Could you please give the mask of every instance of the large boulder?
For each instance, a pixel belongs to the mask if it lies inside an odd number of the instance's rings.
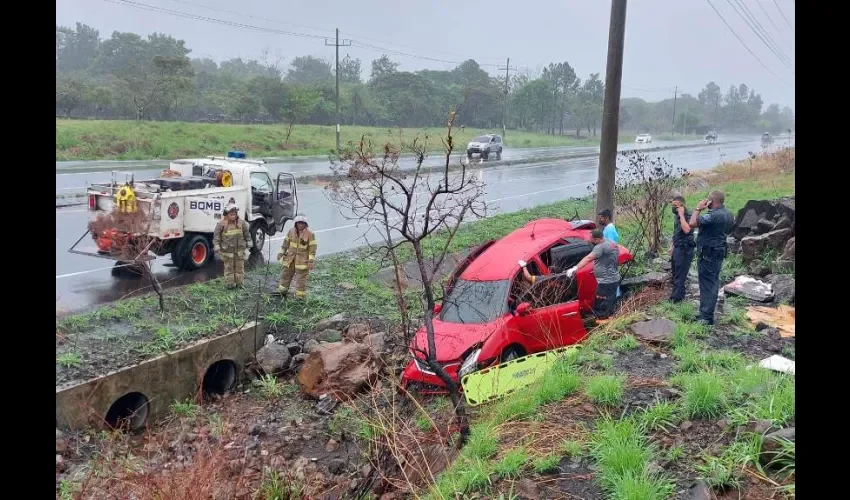
[[[795,237],[791,237],[786,243],[784,247],[782,255],[781,254],[780,260],[787,261],[795,261]]]
[[[320,321],[315,325],[314,331],[335,330],[342,330],[348,323],[347,317],[345,313],[339,313],[331,317]]]
[[[758,234],[778,229],[791,229],[793,235],[795,228],[795,199],[790,197],[773,200],[749,200],[745,206],[738,212],[732,234],[734,238],[740,240],[749,235]],[[775,227],[770,228],[771,224]]]
[[[370,346],[359,342],[339,342],[323,345],[311,352],[298,373],[298,380],[307,395],[317,398],[325,394],[331,394],[338,399],[349,398],[377,381],[379,373],[379,363]]]
[[[769,249],[775,249],[780,252],[793,235],[791,229],[781,229],[758,235],[752,236],[747,236],[741,239],[741,250],[742,256],[745,261],[750,261],[761,257],[763,253]]]
[[[777,303],[784,303],[793,305],[795,302],[795,280],[793,276],[788,274],[772,274],[766,277],[766,281],[771,284],[774,295],[774,301]]]

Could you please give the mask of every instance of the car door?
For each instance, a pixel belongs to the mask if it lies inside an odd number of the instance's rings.
[[[586,334],[579,311],[579,304],[578,300],[560,301],[563,297],[568,297],[568,278],[564,275],[541,278],[521,301],[528,301],[532,307],[523,314],[513,316],[509,323],[529,353],[573,344],[581,340]],[[538,275],[541,262],[537,258],[529,262],[529,272]]]

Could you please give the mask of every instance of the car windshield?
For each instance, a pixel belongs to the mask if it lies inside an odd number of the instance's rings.
[[[479,324],[491,322],[507,312],[507,296],[510,285],[510,280],[490,281],[476,281],[458,280],[446,298],[444,298],[440,319],[445,322],[471,324]]]
[[[486,143],[490,142],[490,137],[486,136],[480,136],[475,138],[474,138],[472,142]]]

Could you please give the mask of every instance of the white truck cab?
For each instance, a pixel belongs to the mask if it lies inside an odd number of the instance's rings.
[[[283,230],[285,223],[297,214],[297,183],[290,173],[279,173],[273,181],[265,162],[261,160],[248,160],[242,152],[232,151],[225,157],[174,160],[156,179],[119,183],[114,180],[107,184],[93,184],[88,189],[89,228],[68,251],[74,253],[131,262],[151,259],[150,254],[162,255],[171,254],[174,264],[185,271],[203,267],[212,260],[212,239],[214,230],[228,204],[235,203],[240,207],[240,218],[247,222],[255,251],[261,251],[267,237]],[[97,245],[97,251],[76,250],[77,246],[89,232]]]

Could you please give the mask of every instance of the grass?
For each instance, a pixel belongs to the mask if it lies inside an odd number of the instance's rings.
[[[176,401],[170,405],[170,410],[173,415],[179,418],[193,418],[197,415],[201,408],[190,399],[185,400],[187,401]]]
[[[300,500],[306,498],[305,491],[305,487],[300,482],[285,474],[265,468],[261,484],[254,498],[258,500]]]
[[[689,417],[714,418],[721,416],[727,407],[727,398],[724,389],[724,381],[719,375],[709,372],[702,372],[686,377],[683,383],[684,391],[682,398],[682,408],[685,415]]]
[[[285,392],[284,385],[280,383],[276,377],[272,375],[264,375],[253,381],[253,385],[257,388],[260,395],[263,399],[270,400],[280,398]]]
[[[56,160],[94,160],[109,159],[132,160],[220,155],[231,149],[244,150],[249,156],[278,157],[309,155],[326,155],[335,149],[335,131],[333,126],[295,125],[288,143],[284,143],[287,128],[284,124],[272,125],[213,124],[183,122],[164,122],[117,120],[74,120],[56,119]],[[417,137],[429,136],[433,151],[440,150],[439,136],[444,133],[443,127],[401,129],[384,127],[342,126],[341,141],[343,145],[367,135],[375,144],[382,145],[388,142],[398,143],[399,133],[408,142]],[[597,145],[600,138],[576,139],[570,136],[557,136],[512,130],[506,135],[505,144],[507,148],[526,148]],[[473,137],[494,132],[486,129],[455,128],[455,144],[463,148]],[[633,142],[634,135],[621,135],[620,142]],[[673,136],[671,140],[693,140],[694,137]]]
[[[79,353],[73,352],[64,352],[56,357],[56,362],[61,366],[69,368],[79,366],[82,362],[82,358]]]
[[[705,456],[703,464],[698,464],[695,468],[701,479],[705,481],[708,486],[716,490],[723,491],[732,488],[739,488],[743,482],[744,476],[744,469],[748,467],[759,468],[758,462],[761,449],[761,437],[754,435],[750,435],[734,442],[724,449],[720,456]]]
[[[537,405],[541,405],[560,400],[573,393],[579,388],[581,381],[580,376],[574,372],[572,366],[564,363],[558,363],[550,371],[545,374],[536,391],[536,401]]]
[[[552,472],[558,469],[560,461],[560,456],[553,454],[548,455],[535,460],[532,467],[534,471],[539,474],[543,474],[547,473]]]
[[[562,453],[566,456],[571,457],[579,457],[584,455],[585,449],[585,444],[577,440],[565,439],[561,444],[559,448]]]
[[[629,334],[623,335],[614,342],[613,346],[617,351],[622,352],[630,351],[638,348],[640,344],[634,336]]]
[[[506,453],[503,458],[494,465],[494,472],[502,478],[511,479],[519,477],[529,459],[527,452],[522,448],[516,448]]]
[[[659,401],[654,405],[644,408],[640,413],[638,418],[643,427],[649,431],[666,431],[674,427],[679,419],[678,417],[680,409],[676,404],[668,401]]]
[[[620,401],[623,395],[625,387],[625,376],[619,375],[600,375],[588,379],[585,389],[586,395],[595,403],[605,406],[616,406]]]

